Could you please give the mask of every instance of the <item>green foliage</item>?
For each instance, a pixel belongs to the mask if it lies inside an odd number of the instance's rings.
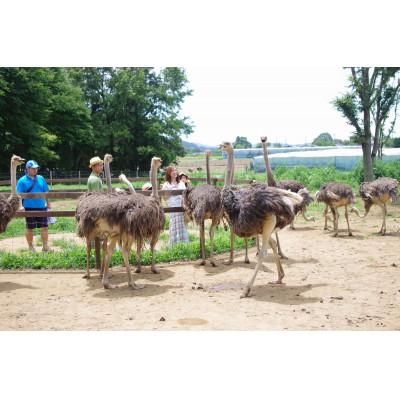
[[[89,112],[86,107],[80,89],[73,84],[69,78],[67,70],[63,68],[0,68],[0,141],[3,147],[4,155],[0,160],[0,168],[4,170],[9,168],[9,158],[12,153],[18,154],[27,159],[33,158],[38,160],[42,166],[67,165],[74,167],[73,161],[81,154],[87,154],[89,144],[93,141],[89,117]]]
[[[322,133],[315,138],[312,143],[313,145],[318,146],[331,146],[335,145],[335,142],[330,134],[326,132],[327,133]]]
[[[15,254],[13,253],[0,252],[0,269],[83,269],[86,265],[86,247],[63,240],[57,240],[53,243],[62,248],[62,252],[46,253],[31,253],[24,251]],[[170,248],[166,248],[156,252],[155,257],[156,263],[163,263],[177,261],[188,261],[198,259],[200,252],[199,239],[191,234],[189,244],[180,243]],[[230,233],[219,229],[216,233],[214,240],[214,253],[218,254],[229,251],[230,247]],[[123,264],[121,252],[115,251],[112,257],[111,266]],[[142,265],[151,265],[151,253],[149,249],[142,252]],[[240,238],[235,238],[235,249],[244,248],[244,240]],[[136,263],[136,254],[132,251],[129,262],[133,265]],[[95,265],[94,252],[92,252],[91,259],[91,265]],[[209,256],[209,244],[207,240],[206,254]],[[253,240],[249,244],[255,244]]]
[[[382,160],[376,160],[374,164],[374,168],[373,172],[376,179],[382,177],[390,177],[395,179],[400,180],[400,161],[383,162]],[[359,163],[353,172],[355,179],[359,184],[364,182],[364,173],[362,163]]]
[[[151,157],[155,155],[162,157],[165,165],[171,163],[180,155],[185,155],[180,136],[192,133],[192,124],[188,118],[180,115],[180,109],[185,97],[191,95],[184,70],[180,68],[165,68],[158,71],[152,68],[0,68],[0,142],[3,147],[4,155],[0,160],[0,170],[8,170],[9,159],[12,153],[18,154],[27,159],[36,159],[43,168],[47,167],[74,170],[86,168],[90,156],[111,153],[115,155],[113,168],[134,170],[138,166],[143,170],[149,169]]]
[[[8,225],[6,231],[0,234],[0,240],[10,237],[22,236],[25,234],[26,226],[24,218],[14,218]],[[56,223],[49,225],[49,233],[68,232],[76,232],[76,223],[74,218],[66,217],[58,217]],[[36,229],[35,231],[39,234],[40,230]]]
[[[251,143],[247,140],[247,137],[241,136],[237,136],[235,142],[233,143],[233,147],[236,149],[250,148],[252,147]]]

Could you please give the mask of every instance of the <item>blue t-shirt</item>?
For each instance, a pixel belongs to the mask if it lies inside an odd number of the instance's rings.
[[[23,199],[22,202],[24,208],[46,208],[47,204],[45,198],[38,198],[36,199]],[[18,180],[16,189],[18,193],[27,193],[27,191],[31,186],[34,180],[26,174],[26,175],[22,177]],[[36,175],[37,181],[35,185],[29,193],[42,192],[48,192],[48,186],[46,180],[40,175]]]

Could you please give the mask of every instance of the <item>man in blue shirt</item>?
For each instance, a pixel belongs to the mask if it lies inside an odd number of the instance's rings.
[[[33,160],[29,160],[26,164],[26,174],[18,180],[17,187],[17,193],[27,193],[48,192],[48,186],[46,181],[42,176],[37,174],[39,166],[37,162]],[[48,243],[48,226],[47,217],[26,217],[26,237],[30,251],[35,252],[35,249],[33,243],[33,228],[40,228],[43,245],[42,251],[47,253],[50,249]],[[50,206],[49,202],[46,203],[46,199],[42,198],[33,199],[23,199],[22,202],[23,206],[26,211],[46,211]]]

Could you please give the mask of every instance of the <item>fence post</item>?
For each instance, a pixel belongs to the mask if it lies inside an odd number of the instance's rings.
[[[211,178],[212,184],[213,186],[217,186],[217,178]]]
[[[139,176],[139,166],[137,166],[136,171],[136,178],[140,177]]]
[[[81,185],[81,171],[80,170],[78,171],[79,185]]]
[[[52,173],[52,170],[50,170],[50,183],[52,190],[53,188]]]

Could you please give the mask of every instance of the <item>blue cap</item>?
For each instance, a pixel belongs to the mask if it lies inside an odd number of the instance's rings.
[[[37,162],[33,160],[30,160],[26,162],[26,168],[39,168],[39,166]]]

